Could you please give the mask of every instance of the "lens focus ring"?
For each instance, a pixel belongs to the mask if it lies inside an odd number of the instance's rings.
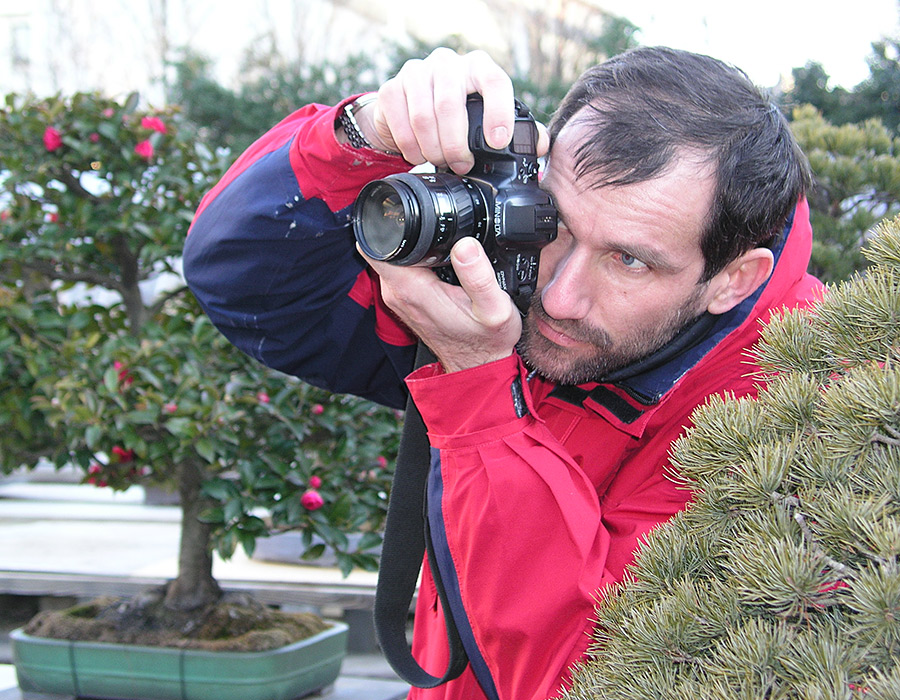
[[[484,192],[476,182],[447,173],[421,174],[404,173],[389,176],[365,186],[356,200],[353,216],[354,233],[364,252],[372,258],[403,265],[438,266],[448,262],[450,249],[456,241],[465,236],[474,236],[483,242],[488,228],[488,209]]]

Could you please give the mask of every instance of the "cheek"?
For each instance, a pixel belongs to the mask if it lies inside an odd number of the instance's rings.
[[[588,321],[593,325],[606,329],[613,338],[620,339],[643,334],[642,329],[654,328],[666,319],[671,318],[678,306],[678,296],[672,290],[655,288],[638,288],[607,282],[597,297]]]

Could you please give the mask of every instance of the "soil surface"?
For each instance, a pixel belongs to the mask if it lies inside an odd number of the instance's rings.
[[[39,613],[26,624],[23,631],[32,636],[59,639],[121,643],[152,646],[239,651],[262,651],[277,648],[304,639],[328,628],[329,624],[312,613],[289,613],[272,609],[244,594],[227,593],[214,604],[189,611],[174,610],[165,606],[165,587],[152,589],[131,598],[101,597],[84,604],[59,611],[46,611]]]

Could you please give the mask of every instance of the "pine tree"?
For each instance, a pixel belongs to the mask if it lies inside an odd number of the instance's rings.
[[[859,249],[877,221],[896,216],[900,210],[900,138],[875,118],[860,124],[836,125],[828,121],[813,107],[806,105],[793,110],[792,128],[803,150],[808,156],[814,175],[814,187],[809,196],[814,237],[810,271],[825,282],[834,282],[847,279],[856,271],[864,268],[865,260]]]
[[[678,479],[697,493],[693,505],[649,536],[625,582],[606,591],[597,609],[597,629],[589,658],[577,671],[566,700],[788,700],[836,699],[897,700],[900,696],[900,274],[900,220],[879,225],[865,248],[870,264],[865,273],[830,288],[824,300],[810,310],[788,312],[768,326],[754,354],[768,383],[757,399],[713,398],[694,414],[694,426],[672,446],[672,464]]]

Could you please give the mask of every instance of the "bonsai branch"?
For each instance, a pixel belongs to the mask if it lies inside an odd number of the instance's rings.
[[[43,260],[28,260],[21,263],[24,268],[38,273],[51,279],[69,282],[83,282],[89,285],[102,287],[122,292],[122,286],[116,278],[101,274],[93,270],[70,271],[60,267],[51,262]]]
[[[58,179],[64,183],[73,193],[80,197],[95,203],[100,202],[100,198],[86,190],[82,185],[77,177],[67,170],[63,170],[58,175]]]
[[[856,574],[852,569],[839,561],[828,555],[809,527],[803,514],[799,509],[800,501],[797,496],[784,496],[775,492],[776,500],[784,505],[800,528],[804,540],[811,549],[833,570],[843,578],[855,578]]]
[[[883,429],[890,435],[886,435],[876,430],[871,437],[871,442],[884,444],[892,446],[900,446],[900,432],[888,425],[884,425]]]

